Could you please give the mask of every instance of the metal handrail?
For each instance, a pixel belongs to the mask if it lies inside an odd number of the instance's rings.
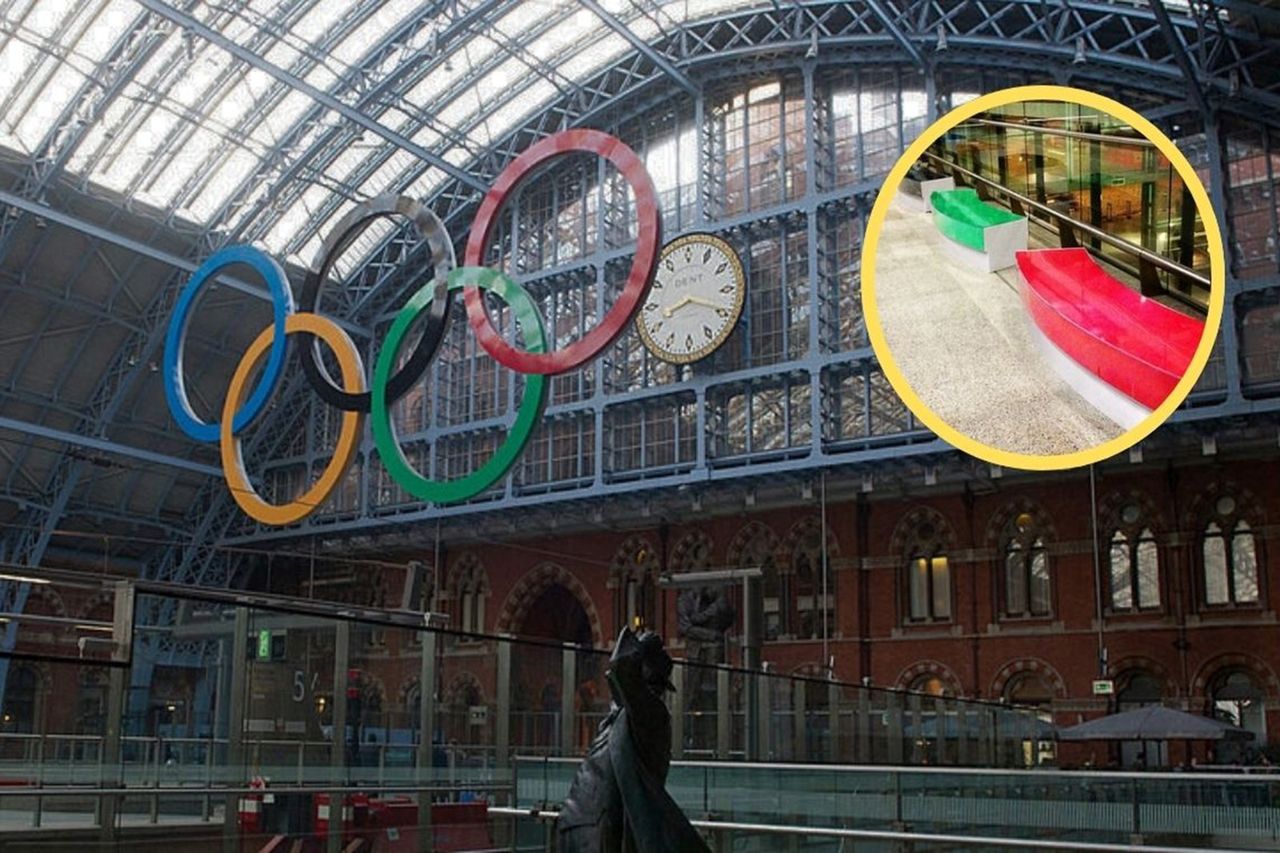
[[[873,773],[878,774],[894,773],[914,775],[1014,777],[1039,782],[1047,782],[1056,779],[1076,779],[1105,780],[1128,783],[1138,780],[1193,782],[1235,782],[1245,784],[1274,784],[1280,781],[1261,774],[1185,771],[1144,771],[1140,773],[1098,770],[982,768],[972,768],[924,765],[869,764],[816,764],[776,762],[703,760],[672,760],[671,768],[686,767],[708,769],[758,769],[815,772]],[[517,762],[537,763],[578,764],[582,759],[578,757],[518,755],[512,759]]]
[[[997,192],[1015,200],[1029,208],[1043,213],[1051,219],[1065,222],[1070,226],[1151,264],[1183,278],[1189,279],[1205,288],[1211,288],[1210,279],[1193,270],[1151,251],[1068,215],[1046,204],[1039,202],[961,166],[954,162],[931,152],[926,151],[925,156],[971,179],[979,182]]]
[[[753,833],[808,837],[813,836],[867,840],[931,843],[972,847],[993,847],[1021,849],[1061,850],[1065,847],[1076,850],[1117,852],[1141,850],[1150,853],[1183,853],[1192,848],[1154,845],[1072,841],[1068,842],[993,836],[977,836],[883,830],[855,829],[801,825],[764,824],[713,820],[694,819],[689,822],[696,828],[717,831],[728,830]],[[493,806],[489,806],[488,813],[517,818],[523,817],[551,822],[558,820],[558,812],[554,810]],[[1217,848],[1229,853],[1247,853],[1238,849]]]
[[[1081,131],[1074,131],[1063,129],[1042,127],[1023,123],[1002,121],[998,120],[981,118],[975,118],[970,121],[975,123],[1035,132],[1040,134],[1106,142],[1131,146],[1157,148],[1156,144],[1150,140],[1143,137],[1125,137],[1093,132]]]

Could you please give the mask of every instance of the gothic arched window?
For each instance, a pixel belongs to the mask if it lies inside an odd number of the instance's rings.
[[[1257,546],[1254,533],[1249,523],[1241,516],[1235,498],[1223,495],[1217,499],[1202,532],[1202,554],[1205,605],[1213,606],[1251,605],[1258,603],[1260,597]]]

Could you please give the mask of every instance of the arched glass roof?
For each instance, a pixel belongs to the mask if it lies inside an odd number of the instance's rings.
[[[419,0],[366,0],[351,4],[301,0],[174,4],[112,0],[71,4],[51,0],[11,3],[0,39],[0,145],[32,158],[64,157],[63,168],[89,189],[111,191],[190,225],[258,241],[280,256],[309,262],[326,228],[358,200],[391,190],[424,197],[526,118],[643,41],[669,32],[691,17],[759,4],[748,0],[604,0],[587,4],[573,0],[473,1],[422,4]],[[354,266],[391,226],[370,228],[344,262]],[[360,127],[316,96],[319,92],[367,118],[374,129]],[[231,52],[229,42],[261,58],[257,67]]]

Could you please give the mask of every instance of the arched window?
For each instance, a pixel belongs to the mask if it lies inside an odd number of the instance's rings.
[[[18,665],[10,669],[5,689],[0,731],[20,733],[31,733],[37,731],[37,718],[40,678],[38,673],[32,666]]]
[[[1044,522],[1037,514],[1029,511],[1020,511],[1010,515],[1001,533],[1001,548],[1003,568],[1000,574],[1003,590],[1003,616],[1016,618],[1049,616],[1051,610],[1051,592],[1049,560],[1045,543],[1046,535]]]
[[[1117,680],[1123,685],[1116,695],[1117,706],[1120,711],[1130,710],[1141,707],[1158,704],[1162,701],[1164,684],[1158,676],[1138,669]]]
[[[1116,611],[1143,610],[1157,608],[1161,605],[1158,550],[1151,527],[1143,527],[1135,531],[1130,529],[1115,529],[1111,537],[1109,555],[1109,575],[1111,595],[1111,610]]]
[[[909,556],[907,565],[909,592],[909,620],[916,621],[949,620],[951,615],[950,571],[947,555],[936,550],[917,549]]]
[[[610,568],[610,583],[615,593],[615,618],[618,625],[635,625],[638,619],[642,624],[651,624],[654,617],[654,577],[658,570],[658,556],[650,542],[640,537],[631,537],[624,542],[616,553]]]
[[[1266,742],[1265,694],[1246,671],[1236,669],[1220,674],[1215,678],[1210,690],[1214,715],[1220,720],[1245,729],[1254,733],[1254,742],[1261,744]]]
[[[1028,542],[1016,538],[1010,539],[1005,548],[1005,614],[1009,616],[1044,616],[1050,613],[1050,589],[1048,563],[1043,538],[1037,537]]]
[[[1220,496],[1214,504],[1214,513],[1203,528],[1202,549],[1205,603],[1210,606],[1252,605],[1259,602],[1259,583],[1257,554],[1255,538],[1249,523],[1239,515],[1235,499],[1230,496]]]
[[[454,601],[451,615],[457,628],[465,632],[482,633],[485,629],[485,605],[488,594],[487,576],[478,559],[472,554],[465,554],[454,569],[452,588]]]
[[[952,598],[950,568],[948,556],[949,529],[943,517],[932,509],[920,508],[909,514],[899,525],[893,539],[895,549],[901,547],[904,574],[900,588],[904,622],[919,623],[951,620]]]
[[[790,615],[794,635],[802,639],[823,637],[824,627],[828,635],[835,632],[835,600],[834,575],[827,566],[827,584],[824,596],[823,579],[823,551],[820,527],[813,526],[802,530],[796,540],[791,563],[791,584],[794,613]]]
[[[774,557],[778,539],[770,529],[762,525],[754,523],[743,530],[736,543],[738,556],[737,568],[761,568],[760,584],[763,618],[763,632],[765,641],[776,640],[791,633],[790,577],[780,573]]]
[[[945,682],[939,675],[932,673],[925,673],[916,677],[908,686],[909,691],[942,697],[948,697],[952,694]]]

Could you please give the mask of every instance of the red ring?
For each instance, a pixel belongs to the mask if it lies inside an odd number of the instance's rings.
[[[593,359],[619,336],[645,299],[655,269],[660,242],[660,221],[655,188],[643,163],[633,150],[616,137],[598,130],[572,129],[553,134],[525,150],[502,171],[483,200],[473,222],[466,247],[464,266],[483,266],[483,253],[497,220],[497,213],[506,196],[533,168],[554,157],[574,151],[592,152],[608,159],[630,183],[634,192],[639,228],[633,263],[623,290],[598,326],[583,337],[560,349],[544,353],[532,353],[510,346],[492,324],[485,310],[480,290],[472,285],[464,288],[463,293],[469,321],[478,342],[489,355],[504,366],[522,373],[550,375],[570,371]]]

